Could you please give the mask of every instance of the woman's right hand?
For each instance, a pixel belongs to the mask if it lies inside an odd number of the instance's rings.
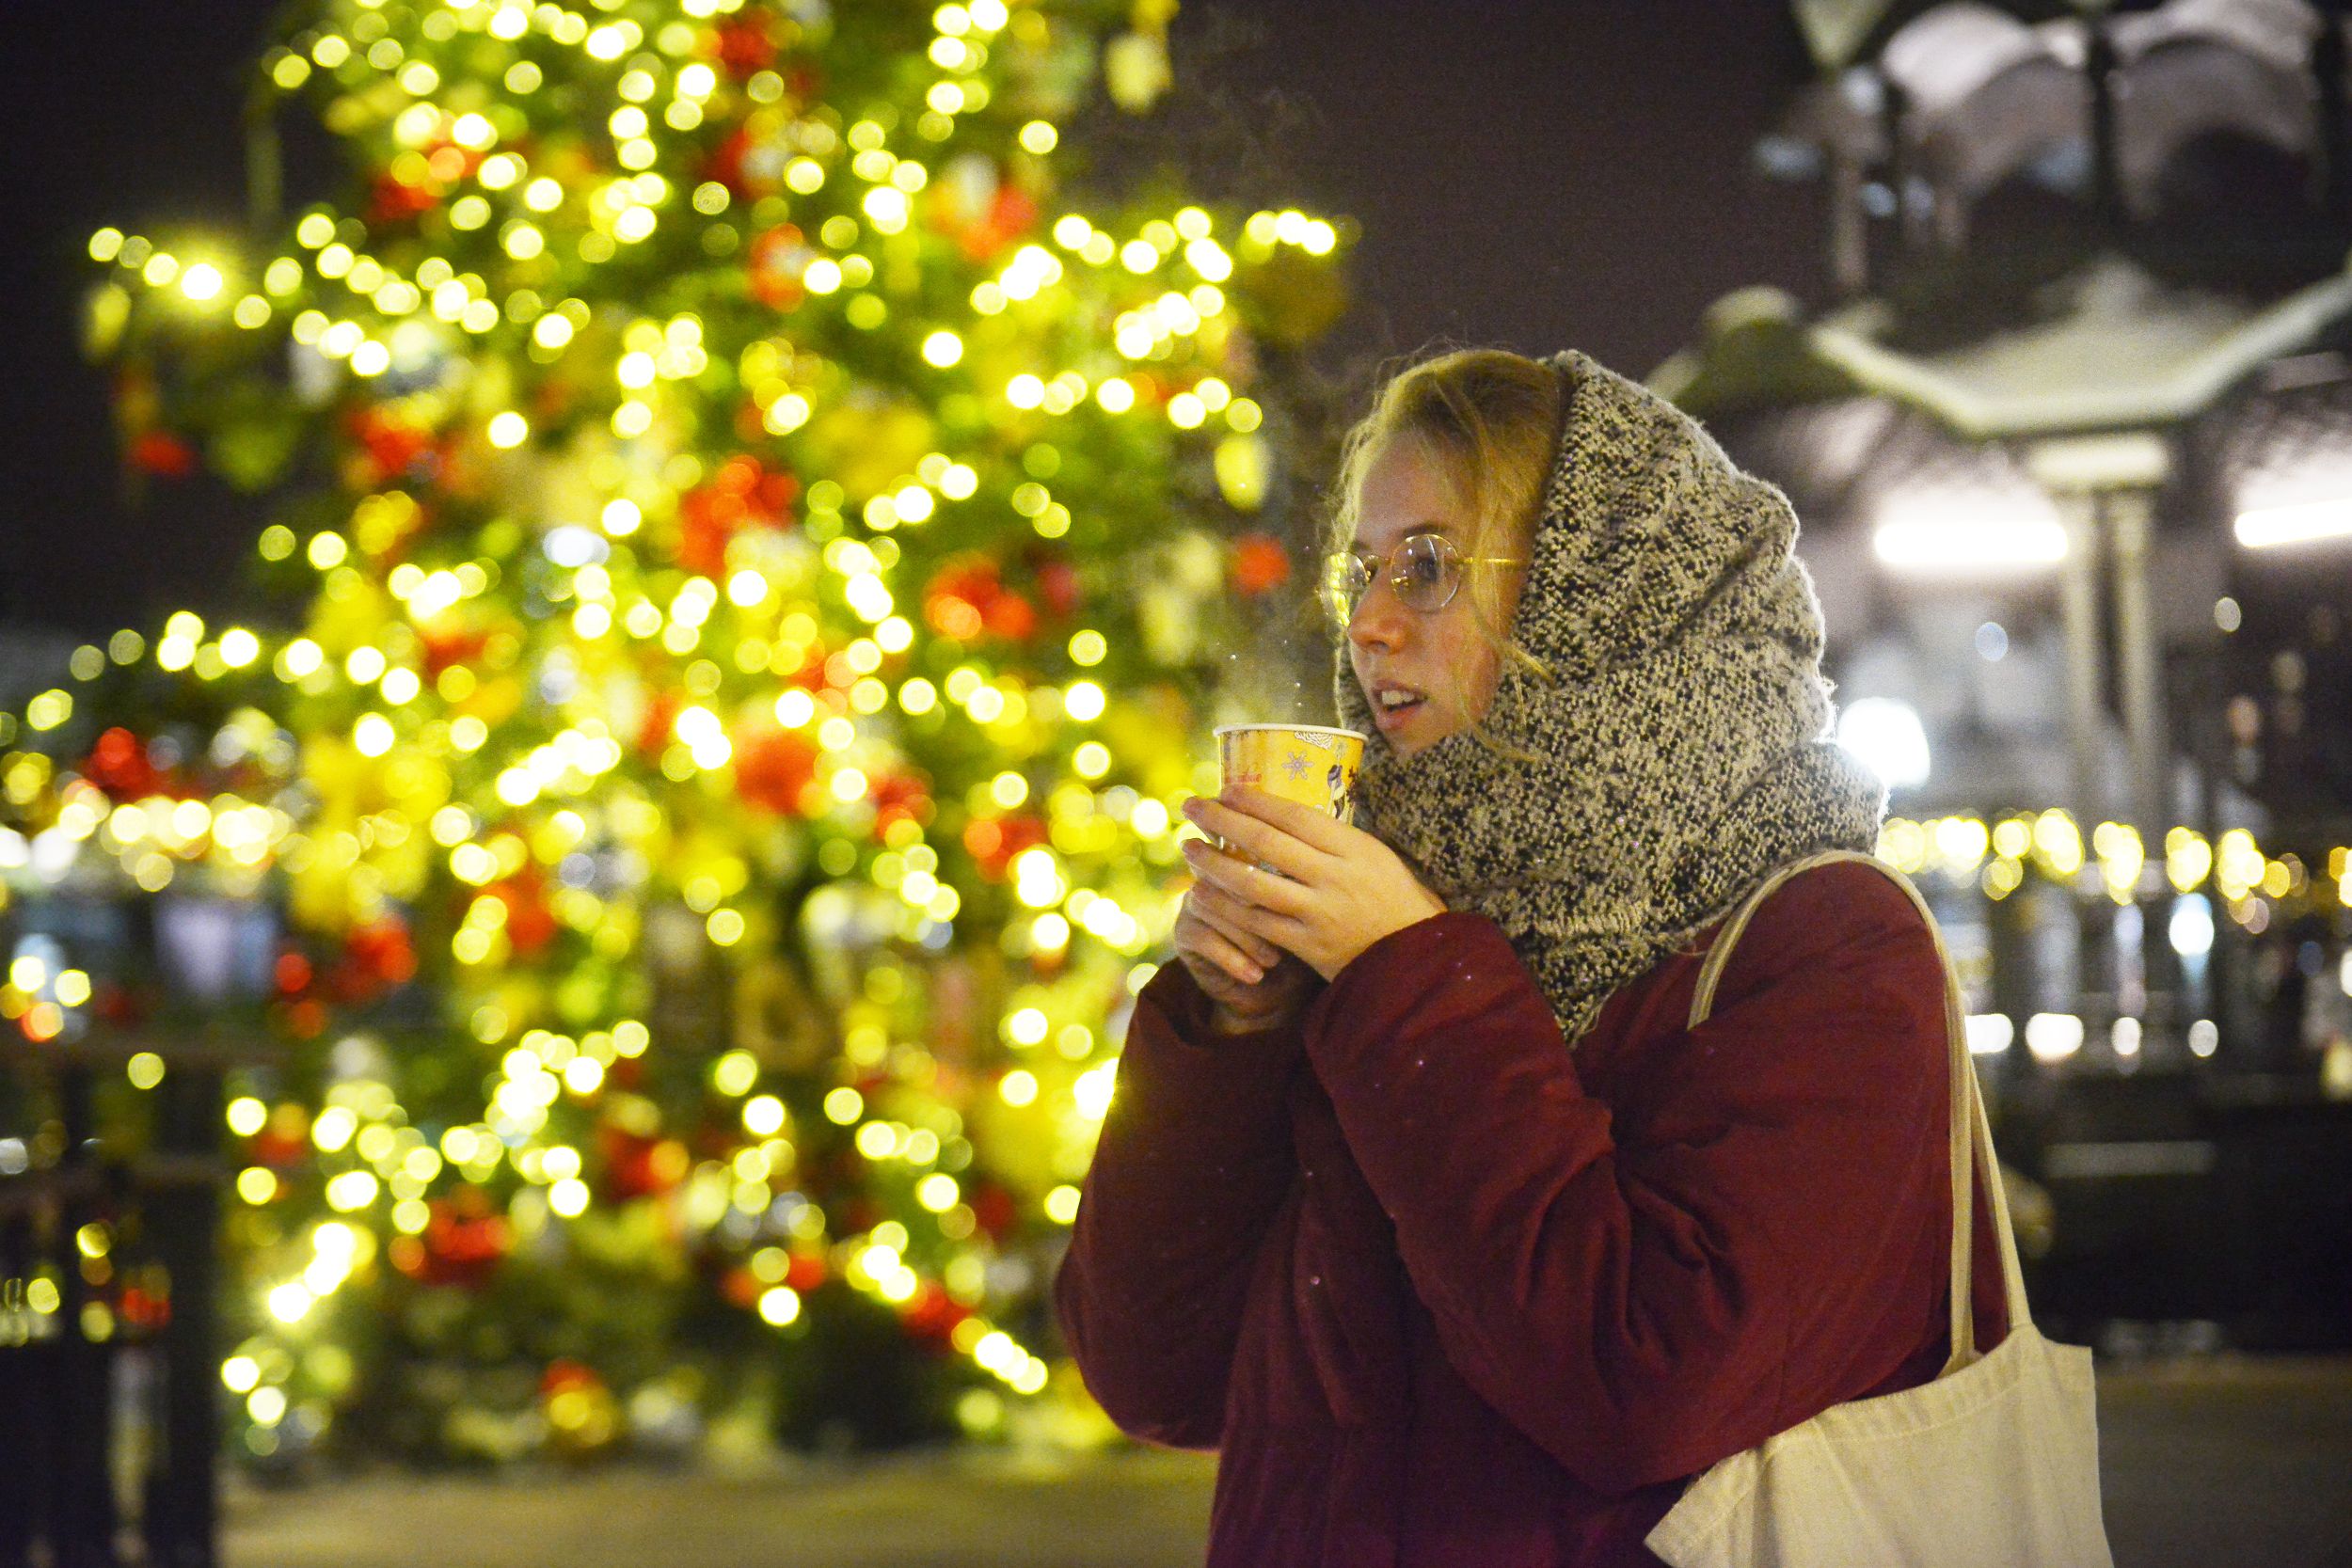
[[[1176,953],[1212,1004],[1212,1023],[1220,1033],[1236,1034],[1266,1029],[1288,1021],[1302,1008],[1317,976],[1304,961],[1245,929],[1237,916],[1239,906],[1231,895],[1206,881],[1196,880],[1181,904],[1173,933]]]

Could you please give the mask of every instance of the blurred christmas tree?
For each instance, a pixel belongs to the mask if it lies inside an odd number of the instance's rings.
[[[424,1455],[694,1447],[715,1416],[808,1442],[890,1442],[1082,1406],[1073,1379],[1052,1370],[1041,1287],[1111,1086],[1116,1038],[1170,916],[1171,802],[1202,780],[1212,651],[1262,636],[1298,598],[1267,502],[1284,407],[1265,367],[1337,315],[1342,233],[1307,214],[1193,206],[1171,172],[1084,195],[1083,123],[1159,112],[1171,0],[908,5],[896,0],[310,0],[261,64],[271,91],[310,103],[349,164],[356,194],[235,247],[102,230],[92,347],[119,366],[127,462],[165,480],[204,468],[278,508],[258,549],[279,624],[217,627],[191,610],[75,655],[72,680],[0,721],[0,851],[19,927],[5,1011],[35,1041],[171,1017],[192,990],[47,936],[44,911],[136,885],[166,940],[223,958],[194,992],[219,1018],[248,974],[267,1062],[241,1071],[226,1114],[238,1162],[228,1384],[242,1449],[281,1465],[337,1433]]]

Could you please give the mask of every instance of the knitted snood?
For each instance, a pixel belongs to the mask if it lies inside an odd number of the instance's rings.
[[[1778,489],[1738,469],[1696,422],[1642,387],[1572,350],[1553,356],[1566,404],[1511,633],[1553,678],[1505,658],[1486,720],[1491,734],[1538,760],[1516,762],[1462,732],[1402,758],[1379,732],[1341,642],[1334,686],[1340,722],[1370,737],[1355,786],[1356,822],[1392,847],[1452,909],[1483,911],[1504,932],[1543,990],[1572,1048],[1608,998],[1720,918],[1777,864],[1823,848],[1871,849],[1885,808],[1882,784],[1826,736],[1834,710],[1820,665],[1824,626],[1809,577],[1793,553],[1798,520]]]

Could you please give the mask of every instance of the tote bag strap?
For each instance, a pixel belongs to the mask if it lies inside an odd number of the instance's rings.
[[[1764,879],[1724,923],[1707,954],[1693,991],[1688,1025],[1694,1030],[1710,1016],[1714,995],[1737,941],[1758,908],[1789,879],[1818,866],[1850,861],[1878,869],[1905,892],[1924,920],[1935,945],[1942,973],[1951,1105],[1948,1136],[1953,1223],[1950,1249],[1950,1357],[1940,1375],[1948,1375],[1979,1358],[1974,1337],[1972,1273],[1973,1201],[1972,1160],[1983,1168],[1997,1240],[2011,1332],[2031,1323],[2004,1188],[1999,1177],[1985,1108],[1966,1040],[1960,989],[1939,926],[1916,887],[1899,870],[1874,856],[1850,850],[1829,850],[1781,865]]]

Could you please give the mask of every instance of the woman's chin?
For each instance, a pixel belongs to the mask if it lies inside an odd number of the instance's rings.
[[[1453,733],[1440,720],[1439,716],[1425,709],[1407,715],[1402,721],[1391,726],[1384,726],[1384,737],[1393,752],[1401,758],[1410,758]]]

